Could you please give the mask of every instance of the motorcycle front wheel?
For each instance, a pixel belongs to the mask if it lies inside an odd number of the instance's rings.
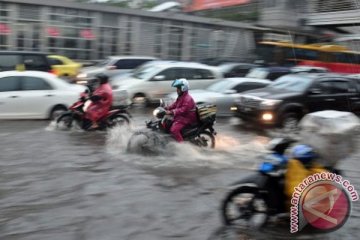
[[[69,114],[64,114],[60,116],[57,120],[57,128],[63,130],[67,130],[71,129],[72,125],[74,118],[73,120],[72,114],[68,113]]]
[[[129,118],[121,114],[120,114],[113,116],[110,120],[110,126],[111,128],[116,127],[128,126],[130,123],[130,122]]]
[[[215,138],[213,134],[208,131],[201,131],[198,136],[193,140],[193,143],[198,146],[204,148],[211,148],[211,149],[215,148]]]
[[[242,187],[237,188],[230,192],[222,203],[221,209],[222,219],[224,224],[227,225],[249,226],[253,228],[261,228],[266,222],[268,218],[267,210],[268,210],[266,202],[259,194],[257,188],[245,186],[240,186]]]

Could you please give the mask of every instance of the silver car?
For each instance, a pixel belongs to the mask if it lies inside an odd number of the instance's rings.
[[[149,61],[157,60],[153,57],[143,56],[111,56],[93,66],[82,68],[79,73],[76,77],[76,83],[81,84],[86,84],[88,80],[92,78],[98,74],[103,73],[110,77],[123,73],[127,73],[139,66]]]
[[[234,114],[230,109],[234,104],[236,99],[239,97],[242,92],[259,88],[265,87],[272,82],[267,80],[248,78],[228,78],[221,81],[215,83],[211,85],[204,90],[198,89],[188,91],[192,97],[197,104],[208,103],[217,105],[217,116],[230,116]],[[177,93],[171,93],[165,98],[170,99],[169,102],[175,101],[177,97]]]
[[[134,103],[143,105],[147,103],[155,102],[167,95],[176,90],[171,85],[175,79],[186,78],[192,88],[199,88],[204,89],[210,85],[223,79],[222,75],[216,68],[198,63],[190,62],[165,62],[163,63],[149,66],[141,69],[126,77],[112,80],[111,82],[115,98],[115,102],[123,101],[124,99],[129,98]]]

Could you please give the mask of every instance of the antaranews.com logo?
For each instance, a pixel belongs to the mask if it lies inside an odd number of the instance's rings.
[[[343,226],[349,217],[351,210],[351,202],[359,199],[358,193],[348,180],[344,180],[341,176],[334,173],[324,172],[322,173],[317,173],[307,177],[296,187],[295,187],[292,195],[290,211],[290,232],[295,233],[310,225],[313,228],[325,232],[331,232]]]

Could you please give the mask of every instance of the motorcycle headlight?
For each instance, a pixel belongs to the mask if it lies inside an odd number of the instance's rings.
[[[157,114],[161,111],[159,109],[155,109],[153,112],[153,116],[157,117]]]
[[[275,106],[281,102],[283,100],[269,99],[265,99],[261,102],[261,106],[266,107],[270,107]]]

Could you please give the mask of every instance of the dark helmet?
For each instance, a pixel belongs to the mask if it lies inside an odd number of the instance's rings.
[[[318,157],[318,155],[317,155],[312,147],[308,145],[296,145],[292,150],[291,154],[293,158],[298,160],[302,162],[304,164],[306,164],[310,162],[314,159]]]
[[[96,78],[99,80],[100,84],[104,84],[109,82],[109,77],[107,75],[103,74],[98,74],[97,73]]]

